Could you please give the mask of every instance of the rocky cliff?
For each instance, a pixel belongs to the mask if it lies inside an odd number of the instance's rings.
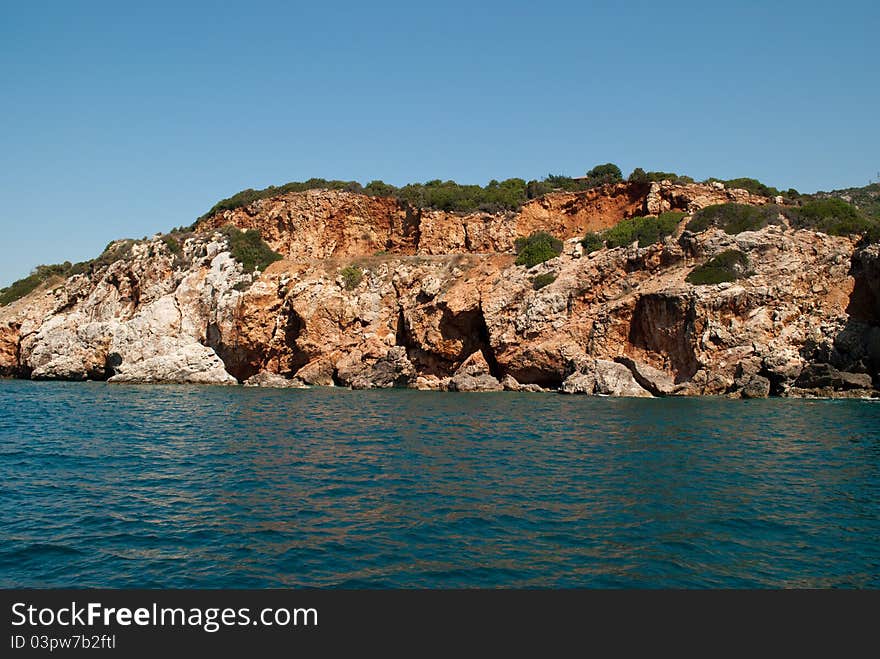
[[[785,221],[732,236],[714,227],[695,234],[685,230],[686,215],[675,234],[648,246],[633,245],[585,253],[580,241],[586,232],[608,229],[626,218],[675,210],[689,214],[709,205],[732,201],[761,206],[771,200],[716,185],[663,183],[607,186],[583,192],[549,194],[527,203],[519,212],[461,214],[412,208],[396,200],[336,191],[312,191],[282,195],[208,217],[174,251],[161,236],[134,244],[124,257],[86,273],[54,281],[0,310],[0,374],[38,379],[108,379],[112,382],[182,382],[281,386],[332,385],[360,388],[405,387],[462,391],[547,389],[594,395],[876,396],[880,358],[880,256],[877,245],[861,247],[854,238],[793,229]],[[218,230],[227,225],[256,230],[283,259],[248,275],[230,253],[228,238]],[[738,250],[749,265],[747,275],[729,283],[693,285],[685,279],[694,268],[729,250]],[[544,230],[565,241],[561,255],[530,268],[515,264],[514,240]]]

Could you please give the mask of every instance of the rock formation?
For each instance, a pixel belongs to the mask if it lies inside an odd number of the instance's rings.
[[[46,379],[106,379],[112,382],[178,382],[267,386],[347,386],[360,389],[396,387],[456,391],[545,390],[615,396],[730,395],[752,398],[783,395],[876,396],[880,353],[880,252],[851,239],[791,228],[785,223],[731,236],[714,227],[695,235],[684,231],[655,244],[584,252],[578,238],[633,216],[675,209],[690,213],[707,205],[728,202],[764,204],[769,200],[722,186],[666,183],[614,185],[578,193],[556,192],[528,202],[519,212],[462,214],[412,208],[396,200],[336,191],[290,193],[204,218],[174,254],[160,236],[135,244],[125,257],[91,272],[52,282],[0,310],[0,375]],[[284,258],[261,272],[245,273],[218,229],[227,224],[259,230],[265,241]],[[694,286],[685,280],[693,268],[729,248],[746,254],[752,274],[735,282]],[[562,255],[530,268],[515,265],[514,240],[541,229],[565,241]],[[355,265],[364,275],[353,283],[340,274]],[[535,277],[547,274],[553,281],[536,289]]]

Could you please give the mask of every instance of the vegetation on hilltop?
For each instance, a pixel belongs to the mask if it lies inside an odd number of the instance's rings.
[[[577,191],[590,189],[601,185],[623,181],[621,170],[611,162],[593,167],[584,177],[576,179],[568,176],[550,174],[545,179],[528,181],[518,178],[512,178],[501,181],[493,180],[484,186],[460,184],[452,180],[443,181],[439,179],[397,187],[380,180],[373,180],[365,186],[356,181],[330,180],[315,178],[302,182],[292,182],[279,186],[270,186],[262,190],[247,189],[220,201],[199,219],[203,219],[219,212],[244,207],[255,201],[287,193],[318,189],[342,190],[380,197],[395,197],[417,208],[428,208],[458,212],[489,212],[516,211],[527,201],[553,191]]]
[[[101,254],[93,260],[74,263],[67,261],[57,264],[38,265],[27,277],[17,280],[7,287],[0,290],[0,306],[5,306],[29,294],[45,282],[56,277],[65,279],[78,274],[90,274],[99,268],[124,258],[130,253],[135,241],[127,239],[110,242]]]
[[[875,182],[863,187],[842,189],[829,192],[821,191],[809,196],[813,199],[822,199],[835,198],[840,199],[855,206],[867,217],[880,221],[880,182]]]
[[[453,212],[493,212],[516,211],[526,202],[554,191],[582,191],[604,185],[623,182],[624,178],[620,168],[614,162],[597,165],[578,178],[557,174],[549,174],[543,179],[526,181],[520,178],[511,178],[501,181],[493,180],[484,186],[463,184],[450,180],[435,179],[422,183],[413,183],[398,187],[380,180],[374,180],[365,185],[355,181],[329,180],[318,178],[259,189],[246,189],[218,202],[198,219],[203,219],[220,212],[244,207],[255,201],[288,193],[319,189],[348,191],[372,196],[396,198],[416,208],[443,210]],[[634,184],[644,184],[666,180],[679,184],[695,183],[693,178],[672,172],[650,171],[636,167],[626,180]],[[703,182],[719,181],[729,188],[741,188],[760,195],[771,197],[781,194],[779,190],[752,178],[723,179],[711,178]],[[800,195],[796,190],[790,189],[783,194],[793,199]]]
[[[627,246],[637,241],[640,248],[662,241],[665,237],[674,233],[679,223],[685,215],[683,212],[671,211],[657,216],[634,217],[623,220],[616,225],[599,233],[593,232],[589,233],[582,239],[581,244],[588,253],[600,249],[605,245],[609,248]]]
[[[877,219],[868,217],[856,207],[838,198],[820,198],[805,203],[796,207],[784,209],[784,213],[793,227],[798,228],[810,229],[837,236],[848,235],[865,234],[876,228],[879,223]]]
[[[795,206],[779,206],[775,205],[755,206],[732,203],[708,206],[696,212],[687,225],[687,229],[695,233],[703,231],[713,226],[723,229],[727,233],[733,235],[746,231],[755,231],[771,224],[778,224],[780,215],[786,218],[793,228],[807,229],[837,236],[854,235],[864,236],[870,241],[876,241],[875,236],[880,235],[880,220],[867,216],[855,206],[837,198],[823,198],[804,201]]]
[[[54,264],[52,265],[40,265],[27,277],[17,280],[9,286],[0,290],[0,306],[4,306],[13,302],[21,298],[35,290],[44,282],[54,276],[63,276],[64,264]]]
[[[697,233],[701,232],[713,226],[723,229],[727,234],[734,235],[746,231],[755,231],[769,225],[778,223],[779,207],[775,205],[756,206],[734,203],[709,205],[696,212],[686,226],[687,230]]]
[[[688,176],[684,176],[673,172],[651,171],[647,172],[641,168],[637,166],[629,176],[627,180],[632,183],[641,183],[660,182],[666,180],[670,181],[676,184],[687,184],[694,183],[694,179]]]

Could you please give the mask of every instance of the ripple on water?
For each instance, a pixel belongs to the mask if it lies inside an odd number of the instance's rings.
[[[183,587],[348,587],[880,587],[880,405],[856,401],[737,401],[706,399],[626,400],[539,395],[449,395],[407,391],[279,390],[174,386],[149,387],[1,381],[0,400],[0,586]]]

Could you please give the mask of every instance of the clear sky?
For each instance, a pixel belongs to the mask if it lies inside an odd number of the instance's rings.
[[[0,287],[28,273],[36,264],[93,258],[112,238],[145,236],[191,222],[218,200],[242,189],[316,177],[403,183],[440,178],[475,184],[514,176],[529,179],[556,173],[579,175],[597,163],[616,162],[626,174],[635,167],[679,172],[696,178],[752,176],[777,187],[811,191],[865,185],[880,172],[880,35],[880,3],[873,1],[607,2],[479,2],[182,2],[57,2],[0,0]]]

